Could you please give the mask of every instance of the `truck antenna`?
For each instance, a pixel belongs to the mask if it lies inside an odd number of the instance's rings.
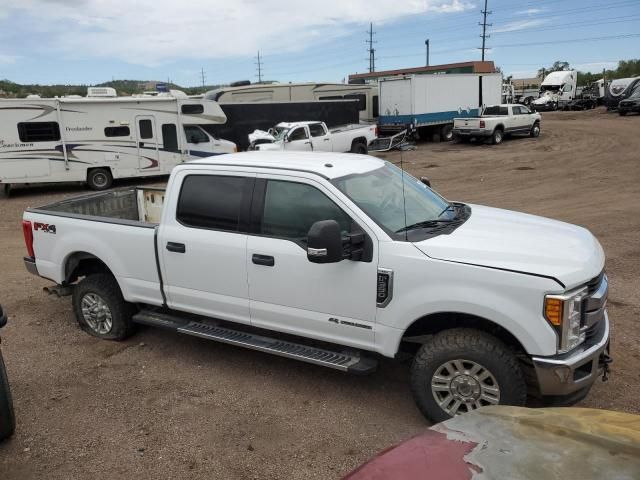
[[[403,163],[403,154],[401,149],[400,154],[400,161],[401,175],[402,189],[403,203],[404,223],[404,227],[405,241],[408,242],[407,218],[406,205],[405,183]]]

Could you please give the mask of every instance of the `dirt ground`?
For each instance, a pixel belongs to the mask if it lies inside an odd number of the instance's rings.
[[[15,437],[0,446],[0,479],[38,478],[61,479],[146,479],[169,478],[215,479],[330,479],[340,477],[380,450],[428,426],[415,407],[408,389],[408,365],[384,359],[377,373],[367,377],[350,376],[319,367],[145,327],[124,343],[100,342],[77,329],[68,298],[58,299],[41,292],[47,281],[28,275],[21,262],[25,251],[20,223],[22,209],[83,192],[78,185],[17,191],[10,199],[0,198],[0,300],[11,317],[8,326],[1,331],[3,351],[14,396],[18,425]],[[501,146],[422,143],[416,151],[402,153],[403,166],[413,174],[430,176],[435,188],[448,198],[547,216],[588,227],[599,239],[607,255],[607,268],[611,285],[609,307],[613,328],[613,374],[608,384],[598,382],[582,406],[640,413],[640,333],[637,326],[640,304],[640,117],[611,115],[600,109],[587,112],[556,112],[544,114],[540,139],[508,139]],[[382,155],[393,162],[400,162],[400,152]]]

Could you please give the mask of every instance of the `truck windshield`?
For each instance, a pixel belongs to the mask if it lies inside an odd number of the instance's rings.
[[[384,166],[375,170],[360,174],[354,174],[334,179],[333,184],[343,193],[347,196],[393,238],[400,239],[404,238],[404,231],[414,229],[424,228],[432,223],[447,222],[455,218],[455,211],[447,201],[420,181],[387,161]]]
[[[275,141],[283,140],[285,136],[286,136],[290,129],[286,127],[280,127],[276,126],[269,131],[273,136]]]

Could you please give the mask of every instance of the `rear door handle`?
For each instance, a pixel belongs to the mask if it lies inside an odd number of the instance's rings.
[[[166,249],[171,252],[180,253],[184,253],[186,252],[186,248],[185,244],[182,243],[168,242],[166,246]]]
[[[268,266],[274,266],[275,264],[275,260],[273,256],[263,255],[257,254],[253,254],[252,257],[252,261],[254,264]]]

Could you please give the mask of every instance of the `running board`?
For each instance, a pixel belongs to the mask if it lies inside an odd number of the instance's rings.
[[[296,343],[289,341],[258,335],[221,326],[214,320],[207,319],[207,323],[197,321],[166,313],[144,310],[133,316],[133,321],[142,324],[167,329],[181,333],[264,352],[343,371],[358,374],[367,374],[375,371],[378,363],[375,359],[361,356],[356,352],[339,352]]]

